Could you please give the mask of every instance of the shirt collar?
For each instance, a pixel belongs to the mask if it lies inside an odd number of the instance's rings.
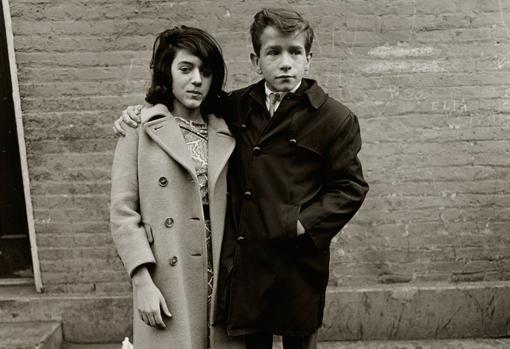
[[[266,98],[269,98],[269,95],[272,93],[281,93],[281,97],[283,98],[287,93],[295,93],[301,85],[302,80],[290,91],[286,92],[275,92],[270,90],[266,81],[264,85]]]
[[[298,95],[306,95],[308,99],[310,104],[317,110],[328,98],[328,96],[321,87],[319,87],[316,81],[311,79],[304,78],[301,82],[297,87],[299,89],[294,92]],[[265,91],[266,84],[265,80],[260,80],[260,81],[244,89],[240,90],[240,96],[250,95],[252,98],[263,106],[266,104],[267,97]]]

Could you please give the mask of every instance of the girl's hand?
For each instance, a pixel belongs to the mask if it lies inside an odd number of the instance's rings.
[[[136,307],[140,316],[141,320],[149,326],[162,329],[167,328],[162,318],[161,310],[165,316],[170,318],[172,317],[165,300],[160,291],[153,282],[146,268],[142,268],[133,275],[133,284]]]

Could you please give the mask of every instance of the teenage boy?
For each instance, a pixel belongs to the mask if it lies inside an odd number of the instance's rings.
[[[322,324],[326,288],[329,276],[329,249],[331,240],[348,222],[360,207],[368,190],[357,155],[361,147],[361,139],[357,117],[345,106],[328,96],[314,80],[302,78],[310,66],[313,31],[308,22],[294,10],[269,8],[259,11],[255,16],[250,30],[254,52],[250,55],[253,66],[264,78],[257,83],[231,93],[225,99],[225,117],[238,144],[229,164],[230,204],[222,249],[219,285],[223,296],[218,313],[224,315],[215,321],[225,321],[230,335],[244,335],[247,349],[271,349],[273,334],[282,335],[284,349],[316,348],[317,330]],[[133,124],[126,112],[115,124],[118,133],[121,127],[120,120]],[[136,108],[130,108],[132,119]]]

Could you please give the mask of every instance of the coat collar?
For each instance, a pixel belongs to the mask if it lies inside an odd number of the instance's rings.
[[[158,104],[148,108],[143,108],[141,115],[141,121],[145,131],[161,148],[186,169],[193,178],[198,182],[194,164],[187,147],[181,130],[174,117],[164,104]],[[222,169],[226,164],[235,146],[235,142],[233,137],[224,120],[212,114],[208,114],[208,166],[210,191],[213,190],[219,175]]]
[[[307,79],[303,78],[300,88],[295,92],[296,95],[301,96],[306,96],[308,101],[313,108],[318,109],[321,105],[325,103],[328,97],[324,90],[319,86],[315,80],[311,79]],[[245,90],[240,94],[243,95],[248,94],[256,101],[263,106],[265,106],[265,89],[264,91],[265,80],[261,80]]]

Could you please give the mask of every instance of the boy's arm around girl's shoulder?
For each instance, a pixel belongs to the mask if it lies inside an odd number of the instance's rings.
[[[335,101],[324,110],[330,127],[334,131],[325,158],[325,174],[321,192],[301,211],[299,219],[318,248],[328,248],[332,238],[345,226],[358,210],[363,202],[369,187],[363,176],[362,167],[358,155],[362,144],[358,119],[349,109]]]

